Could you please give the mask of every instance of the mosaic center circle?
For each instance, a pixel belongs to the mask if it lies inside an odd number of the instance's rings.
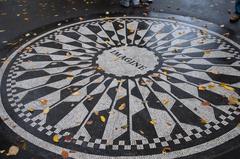
[[[123,76],[129,77],[133,77],[137,75],[143,75],[150,71],[153,71],[155,68],[159,63],[158,58],[153,52],[148,50],[145,48],[140,48],[136,46],[120,46],[122,47],[117,47],[106,50],[100,55],[99,55],[96,63],[107,73],[115,75],[119,77],[125,77]]]

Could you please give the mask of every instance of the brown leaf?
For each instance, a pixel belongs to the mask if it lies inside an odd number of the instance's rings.
[[[92,122],[94,121],[90,120],[86,122],[86,125],[92,125],[94,123]]]
[[[169,147],[165,147],[162,149],[162,153],[165,154],[169,153],[171,150],[171,148]]]
[[[210,106],[210,103],[207,101],[202,101],[201,105],[202,104],[204,106]]]
[[[202,90],[202,91],[206,90],[206,86],[203,85],[199,85],[198,88],[198,90]]]
[[[61,155],[63,159],[67,159],[69,156],[69,155],[68,151],[62,150]]]
[[[200,123],[204,125],[208,123],[208,121],[202,118],[200,119]]]
[[[231,105],[239,105],[240,103],[239,99],[233,96],[229,96],[228,99],[228,104]]]
[[[47,105],[48,104],[48,100],[46,99],[40,99],[40,101],[39,101],[41,105]]]
[[[48,114],[48,113],[50,109],[48,106],[47,108],[43,109],[43,114]]]

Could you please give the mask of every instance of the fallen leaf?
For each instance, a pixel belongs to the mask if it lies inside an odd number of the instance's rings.
[[[163,71],[163,74],[167,76],[168,75],[167,71]]]
[[[162,103],[166,106],[170,101],[168,100],[170,99],[163,99]]]
[[[89,95],[88,94],[86,98],[88,102],[89,101],[91,101],[95,98]]]
[[[201,91],[206,90],[206,86],[202,85],[199,85],[198,88],[198,90],[203,90]]]
[[[156,78],[160,78],[160,73],[154,73],[150,76]]]
[[[224,83],[220,83],[220,86],[226,89],[227,90],[231,91],[235,91],[236,90],[232,87],[231,87],[228,85]]]
[[[229,96],[228,99],[228,104],[231,105],[239,105],[240,103],[239,99],[233,96]]]
[[[121,104],[118,108],[119,111],[120,109],[120,111],[125,109],[126,108],[126,104],[125,103]]]
[[[66,142],[70,142],[72,140],[72,136],[68,135],[66,136],[64,136],[64,141]]]
[[[5,155],[10,156],[14,156],[18,154],[19,150],[19,148],[18,147],[13,145],[13,146],[10,147],[7,154]]]
[[[215,88],[215,84],[214,83],[210,83],[207,87],[210,89],[211,89]]]
[[[57,143],[59,142],[59,137],[56,133],[53,137],[53,141]]]
[[[171,150],[171,148],[169,147],[164,147],[162,151],[163,154],[166,154],[170,152]]]
[[[0,152],[2,155],[5,151],[6,150],[0,150]]]
[[[126,129],[128,127],[127,123],[126,125],[121,126],[122,129]]]
[[[94,121],[90,120],[86,122],[86,125],[92,125],[94,123],[92,122]]]
[[[200,123],[204,125],[208,123],[208,121],[202,118],[201,117]]]
[[[69,80],[71,80],[75,77],[73,76],[68,76],[67,79]]]
[[[97,116],[100,114],[98,113],[100,112],[96,111],[93,113]]]
[[[79,96],[80,95],[80,91],[75,91],[77,92],[73,92],[72,95],[75,96]]]
[[[62,150],[61,155],[63,159],[67,159],[69,156],[69,155],[68,151]]]
[[[104,116],[100,116],[100,119],[103,123],[106,122],[106,118]]]
[[[157,123],[155,119],[151,119],[153,120],[150,120],[150,124],[154,125],[158,124]]]
[[[50,109],[48,106],[47,108],[43,109],[43,113],[45,114],[49,114],[48,113]]]
[[[29,112],[34,112],[34,108],[30,106],[28,109]]]
[[[47,105],[48,104],[48,100],[46,99],[40,99],[40,101],[39,101],[41,105]]]
[[[210,106],[210,103],[207,101],[203,101],[201,104],[204,106]]]
[[[144,133],[141,129],[139,132],[143,135]]]

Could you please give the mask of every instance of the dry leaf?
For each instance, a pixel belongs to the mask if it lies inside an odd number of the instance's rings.
[[[69,80],[71,80],[75,77],[73,76],[68,76],[67,79]]]
[[[29,112],[34,112],[34,108],[30,106],[28,109]]]
[[[169,147],[164,147],[162,151],[163,154],[166,154],[170,152],[171,150],[171,148]]]
[[[229,96],[228,99],[228,104],[231,105],[239,105],[240,103],[239,99],[233,96]]]
[[[100,116],[100,119],[103,123],[106,122],[106,118],[104,116]]]
[[[121,126],[122,129],[126,129],[128,127],[127,123],[126,125]]]
[[[200,121],[200,123],[204,125],[208,123],[208,121],[202,118]]]
[[[46,114],[49,112],[50,108],[48,107],[44,109],[43,108],[43,113]]]
[[[168,100],[170,99],[163,99],[162,103],[166,106],[170,101]]]
[[[80,91],[75,91],[77,92],[73,92],[72,95],[75,96],[79,96],[80,95]]]
[[[59,136],[57,134],[53,136],[53,141],[57,143],[59,142]]]
[[[97,116],[100,114],[98,113],[100,112],[96,111],[93,113]]]
[[[119,111],[120,109],[120,111],[125,109],[126,108],[126,104],[125,103],[121,104],[118,108]]]
[[[160,73],[153,73],[151,76],[151,77],[160,78]]]
[[[18,154],[19,150],[19,148],[18,147],[13,145],[13,146],[10,147],[7,154],[5,155],[10,156],[14,156]]]
[[[198,90],[206,90],[206,86],[202,85],[199,85],[198,88]]]
[[[47,105],[48,104],[48,100],[46,99],[40,99],[40,101],[39,101],[41,105]]]
[[[210,103],[207,101],[203,101],[201,104],[204,106],[210,106]]]
[[[151,119],[153,120],[150,120],[150,124],[154,125],[158,124],[157,123],[155,119]]]
[[[90,120],[86,122],[86,125],[92,125],[94,123],[92,122],[94,121]]]
[[[62,150],[61,155],[63,159],[67,159],[69,156],[69,155],[68,151]]]
[[[141,129],[139,132],[143,135],[144,133]]]
[[[2,155],[5,151],[6,150],[0,150],[0,152]]]
[[[215,88],[215,84],[214,83],[210,83],[208,86],[209,89],[211,89]]]

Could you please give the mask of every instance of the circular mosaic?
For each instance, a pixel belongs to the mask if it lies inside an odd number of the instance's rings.
[[[240,115],[240,104],[239,100],[240,88],[240,46],[232,41],[218,34],[196,26],[170,20],[138,17],[115,17],[81,22],[53,30],[36,38],[25,44],[12,54],[2,67],[3,73],[1,81],[1,101],[0,108],[1,116],[9,127],[20,136],[32,143],[44,149],[60,154],[62,150],[69,151],[70,156],[74,158],[99,158],[109,156],[140,158],[153,157],[174,158],[187,156],[202,152],[223,144],[236,137],[240,134],[238,123]]]

